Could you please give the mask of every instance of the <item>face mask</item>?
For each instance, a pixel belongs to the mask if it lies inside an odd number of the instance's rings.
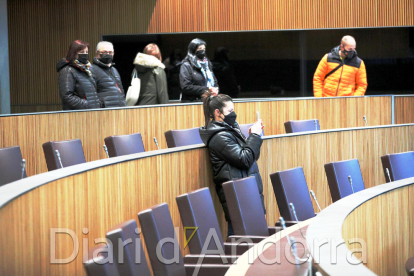
[[[112,63],[113,57],[113,55],[107,54],[101,54],[99,59],[102,63],[107,64],[108,64]]]
[[[205,58],[205,50],[198,50],[200,51],[196,51],[196,54],[197,58],[201,59],[201,60]]]
[[[232,112],[227,115],[225,115],[223,121],[230,125],[231,126],[233,126],[236,121],[237,115],[233,110]]]
[[[87,54],[78,54],[78,58],[77,58],[79,62],[84,63],[82,64],[87,64],[88,62],[89,55]]]
[[[350,59],[354,57],[356,55],[356,51],[349,51],[345,50],[345,48],[343,45],[344,50],[342,52],[344,53],[345,57]]]

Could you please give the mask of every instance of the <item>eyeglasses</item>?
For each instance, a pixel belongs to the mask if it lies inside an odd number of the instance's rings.
[[[98,53],[106,55],[109,54],[109,55],[113,55],[115,53],[112,51],[103,51],[105,52],[98,51]]]

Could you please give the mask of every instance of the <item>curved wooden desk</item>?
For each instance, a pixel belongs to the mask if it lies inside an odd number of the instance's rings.
[[[265,239],[251,248],[241,256],[238,259],[230,268],[227,272],[225,276],[236,276],[275,275],[303,275],[308,268],[308,263],[306,262],[297,264],[294,262],[294,258],[289,249],[290,248],[287,239],[287,234],[290,237],[294,237],[298,244],[297,249],[299,258],[306,258],[308,251],[305,240],[300,231],[299,226],[306,237],[306,229],[313,219],[313,218],[303,222],[298,225],[292,226]]]
[[[414,177],[377,186],[359,192],[338,201],[325,209],[316,217],[308,228],[307,235],[307,241],[311,246],[310,250],[321,271],[326,275],[405,275],[405,263],[408,258],[414,256],[414,203],[412,199],[414,194]],[[358,258],[366,256],[366,265],[351,257],[351,250],[361,251],[363,247],[366,255],[360,253],[354,255]],[[315,249],[316,240],[320,244],[324,241],[331,241]],[[332,241],[338,244],[336,251],[331,249]],[[336,259],[336,264],[331,262]]]
[[[83,238],[90,248],[95,245],[94,239],[102,238],[111,227],[121,222],[131,219],[137,219],[137,213],[153,205],[165,202],[169,204],[174,225],[178,228],[180,246],[184,244],[182,227],[175,196],[204,187],[210,187],[222,233],[227,232],[221,206],[215,193],[208,151],[202,144],[195,146],[155,151],[90,162],[34,176],[0,187],[0,275],[63,275],[84,274],[82,263]],[[323,167],[328,162],[355,158],[359,159],[364,180],[368,188],[385,182],[379,156],[392,152],[414,150],[411,138],[414,134],[414,124],[331,130],[264,137],[260,158],[258,164],[263,180],[268,225],[273,225],[280,217],[269,176],[273,172],[299,166],[303,166],[309,189],[314,190],[322,208],[332,203]],[[74,232],[79,240],[79,256],[73,261],[67,264],[51,264],[51,228],[67,228]],[[72,254],[74,242],[68,234],[57,234],[56,239],[56,258],[67,258]]]

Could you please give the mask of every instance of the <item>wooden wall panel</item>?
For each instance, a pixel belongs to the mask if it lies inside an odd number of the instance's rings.
[[[81,39],[90,42],[92,53],[102,34],[125,34],[150,33],[229,31],[334,28],[377,27],[390,26],[414,26],[414,0],[311,0],[307,1],[297,0],[202,0],[198,1],[186,0],[126,0],[112,1],[108,0],[68,1],[40,0],[42,1],[8,0],[11,105],[27,105],[25,110],[36,113],[37,105],[59,104],[56,62],[64,57],[72,40]],[[34,107],[29,111],[29,105]]]
[[[366,242],[367,261],[366,266],[378,275],[406,275],[405,268],[405,263],[409,257],[414,256],[414,212],[412,212],[414,205],[414,185],[403,187],[378,196],[361,205],[357,208],[348,216],[344,222],[342,232],[344,240],[348,240],[356,237],[362,239]],[[361,245],[355,245],[355,248],[361,249]]]
[[[414,123],[414,114],[413,110],[414,106],[414,96],[396,96],[395,99],[395,123],[398,124]]]
[[[3,223],[0,231],[0,265],[0,275],[83,275],[81,253],[76,260],[66,265],[49,265],[50,227],[68,228],[72,230],[81,238],[89,238],[89,246],[93,246],[93,239],[103,237],[108,229],[116,224],[129,219],[137,219],[137,213],[153,205],[163,202],[168,202],[174,225],[179,228],[180,245],[183,246],[183,234],[175,197],[183,193],[203,187],[210,187],[223,234],[227,233],[224,217],[212,184],[212,173],[207,148],[201,148],[192,150],[155,156],[104,167],[51,182],[15,199],[0,210],[0,219]],[[414,125],[370,129],[365,129],[296,136],[280,137],[264,140],[258,165],[263,179],[268,224],[273,225],[278,219],[279,213],[269,176],[270,173],[299,166],[303,166],[309,189],[314,190],[322,208],[332,203],[323,167],[324,163],[354,158],[359,159],[366,189],[385,182],[380,161],[380,156],[387,153],[414,150],[414,144],[411,138],[414,134]],[[71,240],[60,235],[56,245],[61,258],[67,257],[72,247]],[[89,235],[83,235],[81,231],[86,226],[89,230]],[[383,203],[383,209],[390,205]],[[411,198],[410,194],[405,198]]]
[[[167,148],[164,133],[172,129],[181,129],[197,127],[204,125],[202,105],[171,106],[149,108],[129,108],[113,110],[42,114],[20,116],[0,117],[0,148],[20,145],[23,156],[27,161],[27,172],[29,176],[47,171],[42,144],[48,141],[56,141],[74,139],[81,139],[84,149],[86,160],[90,161],[107,158],[102,147],[105,137],[113,135],[121,135],[141,132],[146,151],[157,150],[152,138],[156,136],[161,148]],[[259,111],[265,126],[265,135],[275,135],[285,133],[284,124],[287,120],[319,119],[321,129],[328,129],[358,127],[364,126],[363,116],[366,115],[370,126],[391,124],[391,97],[377,97],[341,98],[277,101],[268,101],[235,103],[235,110],[238,115],[237,121],[242,124],[253,123],[256,119],[256,111]]]

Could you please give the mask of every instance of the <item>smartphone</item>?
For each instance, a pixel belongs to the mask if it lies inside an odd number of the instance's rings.
[[[256,113],[256,120],[258,121],[260,118],[260,113],[258,110]]]

